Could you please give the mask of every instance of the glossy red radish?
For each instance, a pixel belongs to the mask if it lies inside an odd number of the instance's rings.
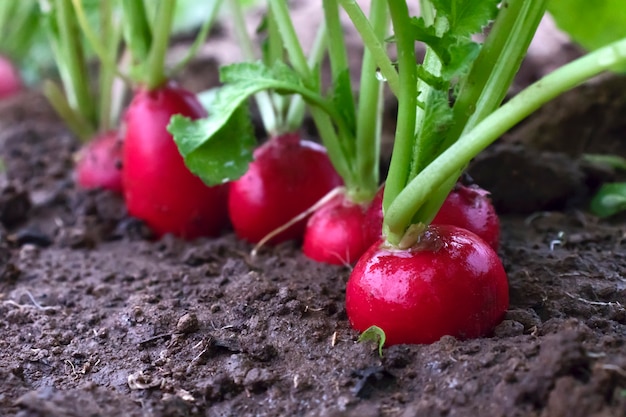
[[[256,244],[268,235],[314,205],[317,201],[334,188],[341,185],[342,181],[330,162],[324,148],[319,144],[305,140],[301,140],[299,134],[293,133],[274,137],[255,150],[254,159],[246,173],[239,179],[231,183],[228,204],[230,219],[238,237]],[[302,238],[307,219],[303,219],[275,236],[269,242],[274,244],[289,240]]]
[[[228,190],[226,185],[208,187],[187,169],[175,143],[166,128],[172,115],[179,114],[193,119],[207,116],[195,95],[173,83],[168,83],[151,91],[139,89],[136,93],[126,112],[123,168],[124,194],[129,214],[146,222],[157,236],[169,233],[185,238],[191,239],[201,236],[217,236],[227,224],[227,194]]]
[[[311,259],[330,264],[340,265],[353,264],[379,237],[380,225],[371,225],[367,220],[368,205],[362,205],[350,202],[343,193],[336,196],[326,204],[316,211],[308,220],[303,243],[303,253]]]
[[[123,157],[122,148],[123,143],[117,131],[110,131],[101,134],[85,144],[76,154],[76,160],[75,171],[77,183],[82,187],[87,189],[102,188],[110,190],[118,193],[122,193],[122,161]]]
[[[387,346],[398,344],[422,344],[435,342],[446,334],[462,339],[479,337],[489,335],[497,324],[502,320],[509,304],[508,283],[504,269],[495,251],[482,239],[465,229],[448,225],[431,225],[419,235],[418,241],[407,249],[387,247],[382,240],[376,243],[359,259],[348,281],[346,293],[346,309],[351,325],[361,333],[372,326],[379,326],[385,333]]]
[[[24,89],[23,82],[18,70],[10,59],[5,56],[0,56],[0,99],[7,98],[16,94]]]
[[[489,197],[489,192],[476,185],[465,186],[461,184],[457,184],[447,197],[442,206],[431,223],[436,224],[448,224],[462,227],[475,233],[483,239],[495,250],[499,248],[500,230],[500,225],[499,218]]]

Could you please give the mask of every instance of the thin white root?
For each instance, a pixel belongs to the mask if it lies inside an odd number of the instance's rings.
[[[345,187],[341,186],[335,188],[330,191],[319,200],[316,203],[287,222],[279,227],[273,230],[261,239],[252,250],[250,254],[252,258],[256,257],[259,250],[270,240],[287,229],[305,218],[337,196],[343,194],[345,191]]]

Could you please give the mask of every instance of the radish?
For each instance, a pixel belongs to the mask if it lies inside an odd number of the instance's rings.
[[[178,114],[194,119],[206,116],[206,112],[194,95],[174,83],[170,82],[154,90],[138,89],[126,112],[125,119],[125,137],[123,165],[124,196],[129,214],[145,221],[158,238],[168,232],[189,240],[201,236],[217,236],[227,225],[227,185],[209,187],[187,169],[172,137],[166,129],[172,115]]]
[[[254,151],[254,160],[245,174],[239,179],[231,183],[228,204],[230,219],[238,237],[256,244],[267,235],[309,208],[332,189],[342,184],[341,179],[333,168],[323,147],[313,142],[301,139],[297,133],[293,133],[274,137]],[[274,244],[288,240],[301,238],[307,221],[302,220],[272,238],[270,242]]]
[[[359,260],[349,278],[346,293],[346,309],[351,325],[357,330],[362,332],[372,326],[379,326],[385,333],[387,346],[398,344],[422,344],[435,342],[446,334],[462,339],[487,336],[503,318],[509,304],[508,285],[504,269],[496,253],[479,237],[465,229],[448,225],[432,225],[423,231],[416,243],[405,249],[389,246],[382,240],[373,245]]]
[[[446,198],[442,206],[431,223],[434,224],[448,224],[458,226],[466,229],[476,234],[488,243],[493,249],[497,251],[499,246],[500,230],[500,225],[499,218],[489,197],[489,193],[476,185],[466,186],[458,183]]]
[[[375,242],[380,238],[380,234],[382,222],[382,217],[377,220],[368,218],[369,206],[354,203],[347,199],[345,194],[340,194],[316,211],[308,220],[303,245],[303,253],[310,259],[330,264],[343,265],[350,265],[357,261],[362,254]]]
[[[123,156],[122,149],[122,141],[117,131],[110,131],[102,134],[93,139],[82,147],[77,153],[75,171],[78,184],[86,189],[99,188],[107,189],[117,193],[122,193],[122,160]]]
[[[8,57],[0,55],[0,99],[8,98],[21,92],[24,88],[22,80],[18,70],[13,63]]]
[[[75,167],[74,176],[78,185],[86,189],[103,188],[118,193],[122,193],[122,139],[118,129],[122,103],[126,92],[125,85],[116,83],[115,69],[112,63],[101,63],[97,71],[93,72],[93,57],[84,37],[80,32],[80,23],[83,10],[80,1],[72,5],[66,0],[52,0],[46,8],[42,9],[42,16],[49,21],[45,26],[61,80],[61,86],[47,79],[43,84],[43,93],[67,126],[83,145],[75,155]],[[99,31],[104,43],[98,50],[103,53],[108,53],[112,61],[117,55],[121,40],[120,32],[113,27],[112,19],[116,12],[105,4],[100,10]],[[59,26],[66,27],[63,31],[55,30]],[[90,78],[90,74],[95,74],[94,78]]]

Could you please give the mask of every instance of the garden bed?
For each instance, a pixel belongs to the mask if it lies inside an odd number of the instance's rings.
[[[615,173],[580,163],[578,156],[586,151],[622,153],[626,133],[620,101],[626,91],[624,80],[613,78],[582,87],[547,108],[476,159],[468,173],[491,192],[502,217],[503,231],[500,253],[510,281],[511,307],[492,337],[463,341],[448,336],[429,346],[392,346],[380,358],[373,342],[359,343],[347,320],[343,301],[350,268],[321,265],[304,258],[295,242],[264,249],[252,259],[249,246],[227,232],[223,237],[186,242],[169,236],[151,242],[148,229],[126,215],[121,197],[108,192],[78,190],[72,178],[73,154],[79,146],[37,93],[29,93],[1,105],[0,156],[6,165],[0,183],[0,414],[25,417],[98,416],[397,416],[626,416],[626,228],[623,218],[602,222],[585,212],[587,198],[601,181],[614,178]]]

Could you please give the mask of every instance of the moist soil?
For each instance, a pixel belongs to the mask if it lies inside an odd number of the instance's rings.
[[[358,342],[358,333],[350,328],[344,306],[345,287],[351,268],[319,264],[304,258],[296,242],[262,250],[252,258],[251,247],[228,232],[221,237],[187,242],[168,236],[154,242],[143,224],[127,216],[121,197],[107,191],[77,189],[72,176],[73,155],[79,146],[37,93],[28,93],[0,105],[0,154],[5,166],[0,181],[0,415],[24,417],[203,416],[625,416],[626,408],[626,217],[600,220],[587,213],[588,198],[601,182],[619,178],[619,173],[584,162],[579,156],[586,151],[624,153],[623,103],[626,82],[616,77],[579,87],[508,135],[474,161],[468,175],[491,191],[502,220],[501,256],[510,282],[511,307],[491,337],[463,341],[447,336],[432,345],[389,347],[380,356],[373,342]]]

